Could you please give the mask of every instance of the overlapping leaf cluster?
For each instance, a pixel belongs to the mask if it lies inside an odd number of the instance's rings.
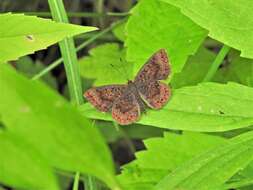
[[[246,0],[225,0],[221,1],[207,0],[178,1],[172,0],[142,0],[132,10],[127,22],[112,32],[124,43],[124,48],[115,43],[103,44],[89,51],[89,55],[80,60],[81,74],[84,80],[91,79],[96,86],[115,83],[123,83],[135,76],[139,69],[153,52],[164,47],[169,54],[173,73],[168,81],[172,87],[172,99],[164,108],[158,111],[149,110],[138,123],[144,126],[177,130],[177,133],[165,132],[163,137],[151,138],[144,141],[147,150],[136,153],[136,159],[122,168],[122,172],[116,180],[110,153],[101,135],[85,117],[95,119],[111,121],[111,115],[98,112],[88,104],[84,104],[78,111],[57,94],[39,82],[32,82],[19,74],[9,66],[0,64],[0,85],[3,93],[0,93],[0,151],[6,155],[0,157],[0,183],[23,189],[59,189],[54,170],[71,172],[78,171],[96,176],[113,189],[131,190],[148,189],[156,190],[171,189],[203,190],[214,189],[221,190],[234,188],[241,189],[252,188],[253,134],[250,127],[253,123],[253,112],[252,43],[253,39],[251,30],[253,2]],[[0,62],[8,61],[41,49],[66,37],[94,29],[77,26],[55,23],[50,21],[22,15],[2,14],[0,19],[5,27],[0,27]],[[213,42],[216,46],[224,44],[236,49],[231,50],[212,80],[206,84],[202,82],[216,56],[215,51],[211,51]],[[14,27],[22,19],[26,26],[37,24],[36,27]],[[226,138],[233,133],[234,138]],[[15,161],[19,156],[19,162]]]

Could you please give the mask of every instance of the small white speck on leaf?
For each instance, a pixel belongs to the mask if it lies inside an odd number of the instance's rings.
[[[61,107],[63,104],[63,102],[59,100],[60,101],[56,101],[55,103],[55,107]]]
[[[21,106],[23,107],[20,107],[19,111],[23,113],[29,113],[31,111],[30,107],[26,106]]]
[[[198,106],[197,110],[198,108],[198,111],[202,111],[202,106]]]
[[[216,112],[212,109],[209,111],[212,113]]]

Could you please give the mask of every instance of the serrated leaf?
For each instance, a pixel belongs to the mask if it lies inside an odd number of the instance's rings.
[[[171,100],[160,110],[148,110],[146,114],[143,114],[141,120],[136,123],[164,128],[195,131],[209,132],[226,131],[249,126],[253,124],[253,89],[249,87],[234,83],[223,84],[211,83],[202,83],[197,86],[180,88],[173,91]],[[96,111],[90,104],[85,104],[80,108],[83,114],[84,115],[89,118],[107,120],[112,120],[110,114],[107,114]]]
[[[180,73],[175,74],[171,81],[171,86],[174,88],[179,88],[185,86],[192,86],[202,82],[210,66],[214,60],[216,55],[212,52],[208,50],[203,47],[201,47],[197,52],[196,54],[190,57],[189,58],[183,69]]]
[[[189,55],[194,54],[197,49],[206,36],[207,32],[193,22],[181,13],[179,9],[165,3],[154,0],[147,0],[138,2],[137,6],[134,8],[126,26],[126,31],[127,37],[126,41],[127,51],[127,60],[134,63],[134,75],[154,52],[161,48],[166,48],[169,55],[172,66],[172,72],[175,73],[180,72]]]
[[[47,161],[30,145],[23,140],[7,132],[0,132],[0,148],[1,152],[0,161],[0,183],[21,189],[28,189],[32,190],[37,189],[44,189],[57,190],[59,189],[56,180],[56,178],[53,173],[53,169],[49,165]]]
[[[230,140],[226,143],[221,146],[218,146],[213,149],[208,151],[197,156],[191,160],[183,164],[177,168],[161,180],[156,186],[155,190],[173,190],[177,189],[198,190],[203,190],[218,189],[231,177],[240,170],[247,166],[253,158],[253,151],[252,147],[253,143],[253,132],[249,132],[234,138]]]
[[[169,133],[165,133],[165,136],[162,138],[152,138],[144,141],[147,150],[138,152],[136,154],[136,160],[125,166],[123,168],[122,174],[118,176],[121,183],[125,187],[129,190],[140,189],[151,190],[156,183],[157,183],[171,171],[185,162],[197,155],[209,149],[219,145],[225,142],[225,139],[209,135],[196,133],[185,132],[181,135]]]
[[[17,74],[11,67],[5,64],[1,64],[0,69],[0,84],[2,91],[0,94],[0,110],[1,120],[9,131],[25,139],[40,151],[43,156],[48,160],[52,166],[59,169],[73,172],[77,171],[90,174],[98,177],[112,187],[118,186],[114,180],[114,169],[111,156],[109,150],[99,132],[72,106],[64,99],[46,86],[38,81],[30,81],[22,76]]]
[[[125,59],[125,51],[124,49],[120,50],[119,45],[115,43],[110,43],[112,44],[106,44],[98,46],[89,51],[90,56],[88,57],[84,57],[84,58],[80,60],[80,71],[82,76],[89,79],[95,79],[94,85],[103,85],[108,84],[123,83],[123,84],[127,83],[127,79],[131,79],[132,77],[132,64],[128,63]]]
[[[175,0],[162,0],[180,8],[183,14],[184,14],[190,18],[199,25],[209,31],[209,36],[224,43],[225,44],[241,51],[241,56],[251,58],[253,58],[252,46],[253,42],[253,33],[251,27],[253,23],[252,20],[253,14],[251,10],[253,9],[253,1],[243,0],[219,0],[221,1],[213,0],[194,0],[190,1],[184,0],[179,1]]]
[[[65,38],[66,37],[70,37],[82,33],[92,31],[96,29],[95,27],[90,27],[74,25],[71,24],[57,23],[49,19],[44,19],[33,16],[26,16],[22,14],[15,14],[7,13],[5,14],[0,14],[0,21],[1,25],[0,32],[0,61],[5,62],[11,60],[15,60],[19,57],[29,54],[33,53],[38,50],[43,49]]]

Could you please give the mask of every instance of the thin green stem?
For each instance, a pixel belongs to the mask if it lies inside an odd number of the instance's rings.
[[[85,17],[91,18],[104,17],[108,16],[111,17],[122,17],[127,16],[131,13],[127,12],[118,13],[116,12],[98,13],[90,12],[69,12],[67,13],[68,17],[86,18]],[[51,17],[51,13],[49,12],[15,12],[17,13],[21,13],[27,15],[34,15],[44,17]]]
[[[77,52],[84,48],[93,42],[100,37],[111,31],[111,30],[115,28],[119,25],[123,23],[126,19],[123,19],[119,21],[112,24],[107,28],[101,31],[93,36],[89,39],[78,46],[75,51]],[[63,62],[63,58],[59,58],[47,67],[34,76],[33,76],[32,80],[36,80],[38,79],[49,72],[53,69],[55,68]]]
[[[79,183],[80,173],[78,172],[77,171],[74,178],[74,182],[72,190],[78,190]]]
[[[203,80],[203,82],[207,82],[211,80],[217,71],[219,67],[222,63],[225,57],[231,48],[228,46],[227,46],[224,44],[222,48],[219,52],[211,66],[208,71],[208,72]]]
[[[74,42],[73,38],[66,38],[60,42],[59,43],[60,48],[64,63],[64,65],[67,77],[69,90],[71,99],[72,102],[77,105],[81,105],[83,103],[82,90],[81,81],[78,62],[77,61],[77,56],[75,50]],[[48,0],[52,15],[54,20],[60,22],[68,23],[68,18],[62,0]]]
[[[67,38],[58,43],[60,47],[60,48],[63,59],[64,65],[66,72],[71,99],[72,102],[77,106],[81,105],[83,102],[82,91],[81,80],[78,63],[77,61],[77,57],[73,38]],[[68,18],[62,0],[48,0],[49,6],[50,7],[53,19],[59,22],[69,23],[68,22]],[[76,172],[73,190],[78,190],[79,178],[79,172]]]

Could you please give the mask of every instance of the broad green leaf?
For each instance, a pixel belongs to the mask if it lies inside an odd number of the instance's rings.
[[[30,190],[39,189],[46,189],[55,190],[59,189],[56,180],[56,178],[53,173],[53,169],[49,165],[47,161],[41,156],[39,152],[34,149],[31,145],[27,143],[23,140],[7,132],[0,132],[0,149],[1,153],[0,160],[0,184],[3,184],[21,189],[32,189]]]
[[[120,50],[118,44],[114,43],[110,44],[104,44],[92,49],[89,53],[91,55],[88,57],[84,57],[84,58],[80,60],[80,67],[81,75],[86,78],[91,79],[95,79],[94,85],[100,85],[120,83],[127,83],[127,79],[131,79],[132,77],[132,64],[128,63],[125,59],[125,50]]]
[[[171,100],[160,110],[148,110],[146,114],[143,114],[141,120],[136,123],[164,128],[182,130],[213,132],[226,131],[249,126],[253,124],[253,89],[249,87],[234,83],[223,84],[211,83],[202,83],[197,86],[180,88],[173,91]],[[107,114],[96,111],[90,104],[85,104],[80,108],[82,112],[86,117],[95,119],[112,120],[110,114]]]
[[[214,60],[215,58],[215,54],[208,50],[202,47],[197,51],[197,53],[189,58],[183,69],[180,73],[176,73],[172,79],[171,84],[173,88],[179,88],[185,86],[192,86],[202,82],[210,66]]]
[[[15,60],[19,57],[29,54],[33,53],[38,50],[47,48],[48,46],[53,44],[67,37],[73,36],[82,33],[92,31],[96,29],[95,27],[88,27],[61,23],[57,23],[53,21],[48,19],[44,19],[33,16],[26,16],[22,14],[15,14],[8,13],[4,14],[0,14],[0,21],[1,25],[0,32],[0,61],[5,62],[11,60]]]
[[[20,58],[19,58],[16,63],[16,66],[17,70],[23,73],[29,78],[31,78],[39,72],[47,67],[38,60],[37,60],[34,62],[29,56],[25,56]],[[55,78],[51,73],[47,73],[41,77],[42,80],[47,83],[47,84],[55,89],[57,89],[57,82]]]
[[[247,166],[253,159],[253,132],[249,132],[242,135],[236,137],[230,140],[226,143],[213,149],[199,155],[178,167],[165,177],[157,184],[155,189],[160,190],[173,190],[177,189],[198,190],[202,190],[219,189],[230,178],[240,170]]]
[[[182,13],[190,18],[199,25],[209,31],[209,36],[224,43],[225,44],[241,51],[241,56],[251,58],[253,58],[253,50],[252,52],[253,44],[253,33],[251,27],[253,23],[252,19],[253,15],[252,8],[253,10],[253,1],[245,0],[206,0],[194,0],[190,1],[184,0],[176,1],[178,0],[162,0],[180,8]]]
[[[219,145],[227,141],[222,138],[213,136],[199,133],[186,132],[181,135],[169,133],[165,133],[165,136],[162,138],[152,138],[144,141],[147,150],[138,152],[136,154],[136,160],[125,166],[123,168],[122,174],[118,176],[118,178],[125,188],[129,190],[135,190],[142,189],[149,190],[171,171],[175,170],[174,169],[195,156],[209,149]]]
[[[109,150],[100,134],[79,112],[64,99],[56,93],[43,84],[37,81],[31,81],[16,73],[9,65],[1,64],[0,69],[0,84],[2,91],[0,94],[0,110],[1,120],[9,131],[22,137],[39,150],[44,157],[49,161],[51,165],[58,169],[70,171],[78,171],[91,174],[98,177],[110,186],[116,186],[114,179],[114,169],[111,156]]]
[[[223,67],[218,70],[214,78],[214,81],[217,82],[221,82],[225,83],[229,81],[233,81],[236,82],[249,86],[253,87],[253,60],[251,59],[244,58],[237,56],[239,57],[234,58],[230,64]]]
[[[166,3],[155,0],[145,0],[143,1],[139,1],[136,7],[132,10],[132,14],[129,19],[126,26],[126,33],[127,37],[126,41],[127,51],[127,60],[134,63],[134,73],[135,75],[140,68],[154,52],[161,48],[166,48],[172,65],[172,72],[175,73],[180,72],[189,55],[194,54],[208,33],[181,13],[179,9]]]

